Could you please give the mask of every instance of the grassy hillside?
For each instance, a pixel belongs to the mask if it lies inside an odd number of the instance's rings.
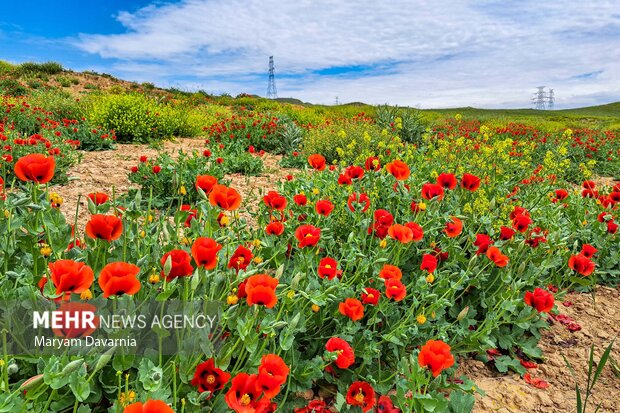
[[[242,108],[291,116],[297,121],[314,123],[326,116],[337,117],[346,117],[362,112],[370,116],[375,116],[376,107],[359,102],[354,102],[335,106],[313,105],[291,97],[270,100],[253,95],[244,94],[234,97],[227,95],[215,96],[202,92],[191,92],[174,89],[161,89],[150,83],[139,83],[118,79],[108,74],[89,71],[83,72],[75,72],[65,69],[59,64],[54,62],[13,64],[0,60],[0,95],[62,94],[79,98],[104,93],[120,94],[130,92],[136,92],[160,99],[166,98],[184,102],[191,106],[202,105],[216,105],[231,108]],[[553,130],[569,128],[583,128],[620,130],[620,102],[574,109],[541,111],[530,109],[482,109],[470,107],[443,109],[426,109],[419,111],[423,120],[430,124],[441,123],[445,117],[460,114],[465,119],[477,119],[484,123],[505,123],[514,122],[534,125]]]

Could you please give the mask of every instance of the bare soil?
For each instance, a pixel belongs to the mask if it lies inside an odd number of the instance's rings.
[[[590,294],[571,293],[566,295],[563,303],[556,303],[561,314],[566,314],[581,326],[581,330],[572,332],[559,322],[555,322],[545,331],[539,344],[544,353],[544,364],[539,364],[538,368],[529,370],[532,377],[539,378],[549,383],[547,389],[539,389],[525,382],[523,378],[517,374],[501,375],[480,361],[466,360],[462,369],[463,373],[472,379],[485,392],[485,396],[478,396],[474,413],[490,412],[505,413],[528,412],[576,412],[575,382],[564,360],[563,356],[570,362],[577,376],[577,381],[584,394],[586,386],[589,352],[591,345],[595,347],[595,361],[599,360],[602,353],[612,340],[616,339],[611,358],[616,363],[620,362],[620,290],[604,287],[598,287],[594,301]],[[593,411],[596,405],[601,404],[601,412],[620,412],[620,371],[614,369],[609,361],[592,393],[589,410]],[[566,307],[564,303],[571,305]]]
[[[117,196],[127,193],[132,188],[136,187],[128,179],[131,167],[139,164],[139,157],[143,155],[153,159],[158,153],[166,152],[175,158],[179,151],[190,152],[194,150],[202,150],[204,146],[204,140],[196,139],[179,139],[164,142],[162,148],[155,148],[142,144],[118,144],[116,149],[112,150],[95,152],[82,152],[82,161],[68,170],[71,181],[66,185],[51,186],[50,190],[62,196],[64,201],[60,208],[70,222],[74,221],[77,213],[78,229],[83,230],[90,215],[87,206],[86,196],[93,192],[103,192],[111,196],[113,192]],[[250,209],[254,209],[260,200],[260,194],[276,189],[278,182],[297,170],[278,167],[280,156],[265,154],[263,157],[264,173],[258,176],[249,177],[239,174],[231,174],[225,177],[231,181],[230,186],[238,190],[242,196],[244,204]],[[242,217],[251,220],[249,214],[241,213]]]
[[[559,322],[553,322],[543,334],[540,346],[544,352],[545,361],[536,368],[529,371],[532,377],[542,379],[550,384],[546,389],[539,389],[527,383],[517,374],[500,374],[490,366],[476,360],[461,360],[459,372],[469,377],[485,392],[485,396],[477,396],[474,412],[520,413],[545,412],[576,412],[575,382],[564,362],[563,356],[567,357],[577,374],[577,382],[583,390],[586,386],[589,346],[595,345],[595,360],[599,359],[604,349],[612,340],[620,338],[620,290],[600,286],[596,292],[596,303],[589,294],[570,293],[566,295],[563,303],[558,302],[557,308],[581,326],[581,330],[572,332]],[[61,209],[68,219],[74,220],[79,195],[78,228],[83,229],[89,215],[85,198],[88,193],[99,191],[111,194],[113,187],[116,194],[126,193],[132,186],[127,177],[131,167],[137,164],[140,156],[155,157],[159,152],[166,151],[173,155],[180,150],[189,151],[203,147],[202,139],[179,139],[172,142],[165,142],[162,148],[157,149],[142,145],[118,145],[116,150],[99,152],[84,152],[82,162],[72,168],[68,173],[75,178],[66,186],[56,186],[51,189],[65,198]],[[238,190],[250,209],[260,201],[260,194],[277,187],[277,183],[297,171],[280,168],[277,164],[279,158],[272,155],[264,155],[265,174],[255,177],[247,177],[236,174],[226,177],[231,181],[231,186]],[[593,406],[600,403],[604,412],[620,412],[620,371],[607,364],[593,392],[591,402]],[[620,339],[612,352],[612,358],[615,363],[620,363]],[[613,178],[598,180],[600,184],[613,184]]]

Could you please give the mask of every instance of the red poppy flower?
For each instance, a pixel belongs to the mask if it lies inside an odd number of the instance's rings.
[[[87,222],[85,230],[87,236],[94,239],[102,239],[110,242],[119,239],[123,230],[122,220],[114,215],[93,214],[88,222]]]
[[[504,267],[508,264],[509,260],[507,256],[502,254],[498,247],[494,247],[496,246],[493,246],[489,247],[486,253],[487,257],[492,261],[499,267]]]
[[[192,380],[191,381],[191,385],[197,387],[200,393],[207,391],[212,393],[219,390],[223,389],[230,379],[230,374],[220,369],[215,367],[214,359],[210,357],[210,359],[198,365],[196,369]]]
[[[80,294],[90,288],[94,280],[94,274],[92,268],[83,263],[70,260],[59,260],[48,264],[50,272],[50,277],[56,289],[56,294],[67,293],[73,293]]]
[[[572,255],[569,259],[568,264],[569,268],[575,271],[584,276],[589,276],[594,272],[596,264],[586,256],[582,254]]]
[[[74,301],[75,302],[63,302],[56,310],[61,321],[62,328],[51,328],[55,336],[69,339],[90,336],[96,331],[100,324],[100,317],[96,316],[97,308],[91,304]],[[78,320],[78,322],[71,322],[68,320]],[[92,320],[92,323],[84,322],[87,320]]]
[[[529,225],[533,223],[533,221],[529,216],[523,215],[517,215],[513,220],[513,228],[518,231],[522,233],[526,232],[529,226]]]
[[[444,189],[441,185],[437,184],[429,183],[424,183],[421,190],[421,195],[424,199],[429,200],[436,198],[441,201],[444,197]]]
[[[295,236],[299,243],[298,246],[300,248],[311,247],[316,246],[320,239],[321,233],[321,229],[316,227],[312,225],[302,225],[297,228],[295,232]]]
[[[615,234],[618,230],[619,225],[615,223],[612,218],[612,220],[607,221],[606,225],[607,227],[607,232],[611,234]]]
[[[361,296],[361,300],[363,304],[376,305],[377,305],[381,295],[379,291],[373,288],[367,287],[366,287],[362,293]]]
[[[533,386],[534,387],[541,389],[546,389],[549,385],[549,383],[542,379],[538,378],[532,378],[530,374],[531,373],[525,373],[523,377],[525,382]]]
[[[294,202],[299,206],[305,206],[307,203],[307,198],[305,194],[298,194],[293,197]]]
[[[160,173],[162,168],[158,165],[156,165],[152,167],[152,172],[156,174]]]
[[[582,187],[585,189],[595,189],[596,187],[595,181],[587,180],[582,183]]]
[[[416,242],[418,242],[422,240],[424,236],[424,232],[422,227],[418,224],[414,222],[410,222],[405,224],[407,228],[411,229],[413,236],[412,240]]]
[[[538,365],[534,362],[520,358],[520,363],[524,368],[529,369],[534,369],[538,368]]]
[[[386,291],[385,291],[387,298],[392,299],[398,302],[403,300],[406,295],[406,287],[400,280],[394,279],[387,279],[385,282],[385,287]]]
[[[123,413],[174,413],[174,411],[164,402],[160,400],[150,400],[145,403],[139,402],[128,405],[123,411]]]
[[[528,216],[529,218],[530,214],[528,210],[524,208],[519,206],[515,206],[513,210],[510,215],[510,219],[513,220],[518,216],[523,215]]]
[[[488,249],[493,243],[492,239],[487,235],[485,234],[477,234],[476,236],[476,240],[473,244],[473,245],[478,247],[478,251],[477,249],[476,255],[480,255],[486,253]]]
[[[388,230],[388,234],[394,239],[404,244],[411,242],[413,239],[413,231],[406,226],[398,224],[393,224],[395,225],[390,226]]]
[[[512,238],[516,232],[513,229],[503,226],[500,229],[500,235],[499,239],[504,241],[512,239]]]
[[[180,206],[180,211],[187,212],[188,212],[188,214],[184,224],[185,227],[190,227],[191,225],[192,220],[196,218],[197,214],[197,210],[191,207],[190,205],[185,204]]]
[[[359,166],[350,166],[345,169],[345,174],[351,178],[352,179],[362,179],[365,173],[363,168]]]
[[[183,250],[177,250],[172,250],[164,254],[159,263],[165,268],[167,260],[170,259],[171,267],[170,273],[167,276],[167,280],[170,281],[177,277],[182,277],[191,275],[193,273],[194,269],[191,263],[191,259],[190,254]],[[161,273],[164,277],[166,275],[163,268]]]
[[[434,247],[433,250],[434,252],[431,254],[433,255],[441,262],[442,262],[446,261],[449,257],[449,253],[448,252],[444,252],[438,247]]]
[[[227,187],[226,186],[217,184],[218,185],[214,185],[209,195],[209,200],[211,205],[220,207],[225,210],[232,211],[237,209],[240,205],[241,201],[241,197],[235,189]]]
[[[281,223],[283,222],[275,221],[270,223],[266,226],[265,230],[266,234],[279,236],[280,235],[284,232],[284,225]]]
[[[374,220],[373,225],[368,231],[369,235],[374,229],[374,235],[382,239],[387,236],[389,227],[393,224],[394,220],[392,214],[387,211],[382,209],[379,209],[374,212]]]
[[[316,202],[315,208],[316,212],[320,215],[326,216],[326,217],[330,215],[334,208],[334,206],[332,202],[328,200],[320,200]]]
[[[315,399],[309,402],[307,406],[300,408],[294,409],[294,413],[326,413],[328,412],[326,403],[322,400]]]
[[[553,309],[554,305],[554,298],[553,294],[543,289],[536,287],[533,292],[528,291],[525,293],[524,300],[526,304],[531,306],[535,308],[538,312],[544,312],[548,313]]]
[[[352,321],[356,321],[362,319],[364,315],[364,307],[362,303],[358,300],[354,298],[348,298],[344,302],[339,303],[339,312],[343,315],[349,317]]]
[[[217,257],[218,252],[221,250],[222,246],[212,239],[205,237],[199,237],[194,242],[191,249],[191,253],[194,260],[198,266],[210,270],[216,267],[218,258]]]
[[[395,407],[390,397],[386,395],[383,395],[379,397],[377,405],[377,412],[380,413],[401,413],[401,410],[397,407]]]
[[[448,369],[454,365],[454,358],[450,351],[451,349],[449,345],[440,340],[429,340],[421,349],[418,358],[418,362],[421,367],[427,367],[431,370],[433,377],[437,377],[444,369]]]
[[[420,269],[427,272],[432,273],[436,270],[438,264],[438,260],[436,256],[433,254],[424,254],[422,258],[422,263],[421,261]]]
[[[135,265],[123,262],[114,262],[104,266],[99,275],[98,283],[104,294],[104,298],[107,298],[111,295],[124,295],[122,294],[133,295],[140,291],[141,285],[137,278],[140,271],[139,267]]]
[[[264,203],[271,209],[273,209],[281,211],[285,209],[287,204],[287,201],[285,197],[281,195],[276,191],[269,191],[263,198]]]
[[[235,250],[235,251],[231,257],[228,264],[228,268],[234,268],[237,272],[237,273],[241,270],[245,270],[250,263],[253,257],[251,250],[241,245]]]
[[[286,381],[290,370],[281,357],[274,354],[267,354],[262,356],[261,362],[258,369],[257,385],[257,389],[263,391],[266,398],[271,399],[275,397],[280,391],[280,386],[287,382]]]
[[[47,157],[41,154],[35,153],[20,157],[14,165],[14,172],[18,179],[25,181],[31,181],[44,184],[45,183],[50,182],[54,175],[55,165],[55,158],[51,156]]]
[[[100,205],[105,203],[108,202],[109,198],[107,194],[99,192],[95,192],[97,193],[90,193],[86,196],[96,205]]]
[[[363,413],[367,412],[373,408],[376,402],[375,397],[375,391],[369,383],[360,381],[355,381],[349,388],[346,397],[346,401],[348,405],[361,407]]]
[[[322,258],[319,264],[318,271],[318,276],[321,278],[328,278],[328,280],[331,280],[337,276],[340,277],[342,273],[342,270],[338,270],[338,264],[336,260],[327,256],[326,258]]]
[[[340,338],[336,337],[332,337],[326,342],[325,349],[329,352],[336,352],[337,356],[335,363],[339,368],[344,369],[349,368],[355,361],[355,357],[354,352],[351,346],[344,340]]]
[[[352,185],[353,182],[350,176],[346,174],[340,174],[337,181],[339,185]]]
[[[255,305],[262,305],[268,308],[272,308],[277,304],[276,288],[278,284],[278,280],[266,274],[257,274],[250,277],[246,280],[245,287],[247,302],[249,306]]]
[[[258,407],[262,406],[266,399],[259,400],[262,391],[258,389],[257,382],[257,374],[250,375],[243,373],[238,373],[232,380],[231,387],[225,396],[225,400],[228,406],[237,413],[259,413]]]
[[[436,183],[446,189],[450,189],[451,190],[455,189],[457,185],[457,179],[455,175],[450,173],[441,173],[437,178]]]
[[[204,193],[208,195],[211,191],[216,184],[217,186],[218,180],[216,177],[209,175],[198,175],[196,178],[195,187],[201,189]]]
[[[454,238],[461,234],[463,226],[462,221],[455,217],[451,217],[452,221],[447,223],[445,226],[444,231],[448,237],[453,238]]]
[[[557,189],[559,190],[555,190],[555,202],[566,199],[569,195],[568,191],[567,191],[564,189]]]
[[[481,183],[481,179],[473,174],[466,173],[462,176],[461,183],[461,187],[467,190],[471,191],[475,191],[479,188]]]
[[[396,266],[389,264],[384,264],[384,265],[380,271],[379,276],[381,278],[385,280],[390,279],[395,279],[400,280],[402,277],[402,271]]]
[[[368,171],[377,171],[381,169],[381,165],[380,161],[378,157],[368,157],[365,162],[365,169]]]
[[[370,206],[370,200],[367,194],[363,193],[359,194],[359,198],[357,193],[353,192],[348,198],[347,204],[350,211],[355,213],[356,207],[354,203],[358,206],[362,206],[361,212],[366,212]]]
[[[389,163],[385,166],[386,170],[391,174],[398,180],[406,180],[410,175],[410,170],[407,164],[402,161],[397,159]]]
[[[323,171],[325,168],[326,164],[326,160],[322,155],[318,154],[313,154],[308,157],[308,162],[310,166],[314,169],[319,171]]]

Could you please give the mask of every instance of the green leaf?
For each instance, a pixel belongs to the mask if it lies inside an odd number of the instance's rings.
[[[72,375],[69,384],[69,386],[74,395],[77,400],[81,402],[85,401],[88,397],[90,393],[90,385],[86,378],[86,366],[83,364],[79,372]]]
[[[139,379],[143,386],[145,390],[151,392],[155,391],[159,389],[161,385],[163,376],[163,371],[161,367],[155,366],[153,362],[147,358],[143,358],[140,364],[139,369]]]

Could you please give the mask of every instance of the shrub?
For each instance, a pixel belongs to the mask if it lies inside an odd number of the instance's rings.
[[[55,75],[62,72],[64,70],[63,66],[59,63],[50,61],[50,62],[41,63],[31,62],[25,62],[18,66],[18,71],[22,74],[38,74]]]
[[[273,151],[277,149],[280,144],[279,127],[279,120],[267,114],[249,111],[242,111],[241,115],[233,116],[204,128],[210,137],[216,141],[226,144],[231,141],[247,150],[251,145],[257,150]]]
[[[14,79],[0,79],[0,95],[5,96],[23,96],[28,93],[28,89],[18,81]]]
[[[94,124],[109,129],[115,130],[119,142],[146,142],[168,138],[175,136],[182,136],[188,133],[187,114],[184,110],[179,109],[172,105],[161,104],[153,99],[140,94],[131,94],[111,95],[98,95],[90,101],[90,107],[88,117]]]
[[[0,75],[6,75],[14,73],[17,67],[17,66],[14,65],[8,62],[1,60],[0,61]]]
[[[68,119],[81,119],[84,115],[84,107],[75,97],[68,92],[60,90],[47,91],[45,90],[38,90],[31,93],[28,100],[31,106],[43,108],[47,112],[51,112],[53,116],[52,117],[57,120]]]
[[[318,153],[323,155],[329,162],[334,163],[338,162],[359,165],[371,156],[383,157],[400,147],[401,143],[399,138],[374,124],[371,119],[364,117],[354,117],[324,124],[308,131],[304,139],[303,151],[307,155]]]
[[[422,136],[426,128],[419,111],[414,109],[399,109],[397,106],[379,105],[376,110],[377,124],[381,127],[386,129],[398,135],[403,142],[417,144],[421,144]]]

